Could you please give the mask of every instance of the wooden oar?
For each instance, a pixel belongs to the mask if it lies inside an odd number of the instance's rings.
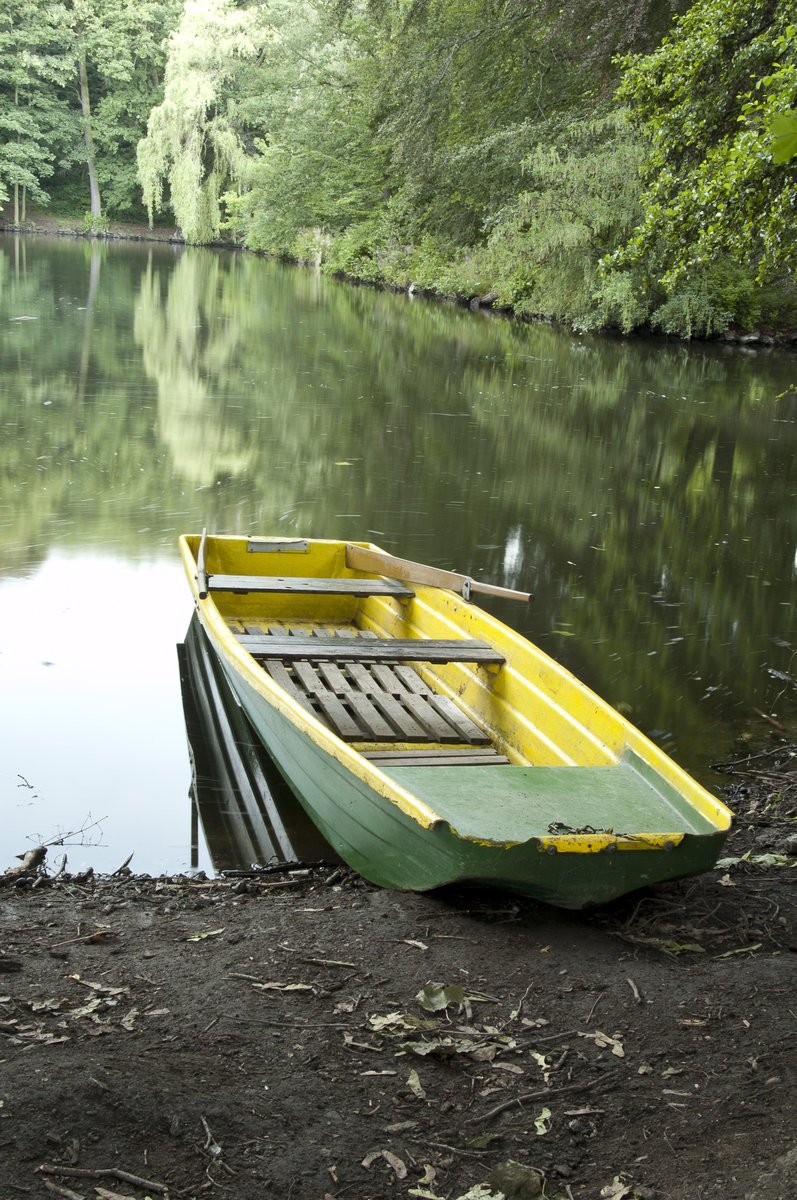
[[[353,569],[374,572],[390,578],[457,591],[467,600],[474,592],[527,602],[532,599],[532,594],[473,580],[468,576],[399,558],[352,544],[346,544],[346,565]]]
[[[196,560],[197,566],[196,578],[198,589],[198,595],[200,599],[207,599],[209,592],[209,582],[206,561],[207,528],[203,528],[201,536]]]

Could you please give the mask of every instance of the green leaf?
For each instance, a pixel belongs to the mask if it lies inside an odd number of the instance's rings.
[[[535,1119],[535,1131],[538,1136],[546,1135],[549,1130],[549,1123],[551,1116],[551,1109],[544,1107]]]
[[[449,1006],[455,1006],[459,1009],[469,1009],[469,1001],[463,989],[458,985],[445,985],[433,982],[427,982],[422,989],[415,997],[426,1011],[433,1012],[445,1011]]]
[[[770,133],[772,137],[772,153],[773,161],[779,164],[784,163],[797,156],[797,110],[793,110],[773,118],[770,124]]]

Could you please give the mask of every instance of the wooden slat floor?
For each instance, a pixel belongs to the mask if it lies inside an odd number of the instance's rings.
[[[435,693],[410,664],[366,662],[344,658],[313,660],[311,653],[301,659],[269,657],[259,646],[270,635],[283,644],[287,635],[307,640],[311,636],[369,639],[375,636],[352,626],[290,628],[243,625],[231,627],[242,640],[256,636],[259,644],[255,656],[273,680],[340,737],[349,742],[367,744],[366,756],[383,765],[503,764],[509,760],[494,751],[489,736],[450,699]]]

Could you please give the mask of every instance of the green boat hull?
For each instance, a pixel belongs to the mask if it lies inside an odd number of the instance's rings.
[[[597,853],[561,852],[533,836],[521,842],[479,840],[478,835],[459,832],[444,818],[427,828],[361,779],[269,703],[225,662],[229,681],[255,731],[306,812],[342,860],[375,885],[398,889],[424,891],[459,882],[501,888],[564,908],[577,909],[602,904],[642,887],[699,873],[713,867],[726,836],[725,830],[695,827],[669,848],[610,848]],[[423,767],[385,772],[410,790],[413,778],[423,779]],[[476,772],[478,768],[437,768],[435,779],[442,780],[441,771]],[[500,774],[502,768],[487,768]]]

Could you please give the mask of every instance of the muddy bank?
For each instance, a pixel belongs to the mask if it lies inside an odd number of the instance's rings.
[[[795,967],[797,963],[797,749],[778,738],[763,757],[736,768],[730,797],[738,818],[721,865],[707,875],[627,898],[608,909],[579,915],[472,890],[427,896],[379,891],[341,868],[288,869],[221,880],[117,876],[51,878],[35,865],[0,888],[0,1147],[6,1196],[313,1198],[547,1197],[551,1200],[790,1200],[797,1192]]]

